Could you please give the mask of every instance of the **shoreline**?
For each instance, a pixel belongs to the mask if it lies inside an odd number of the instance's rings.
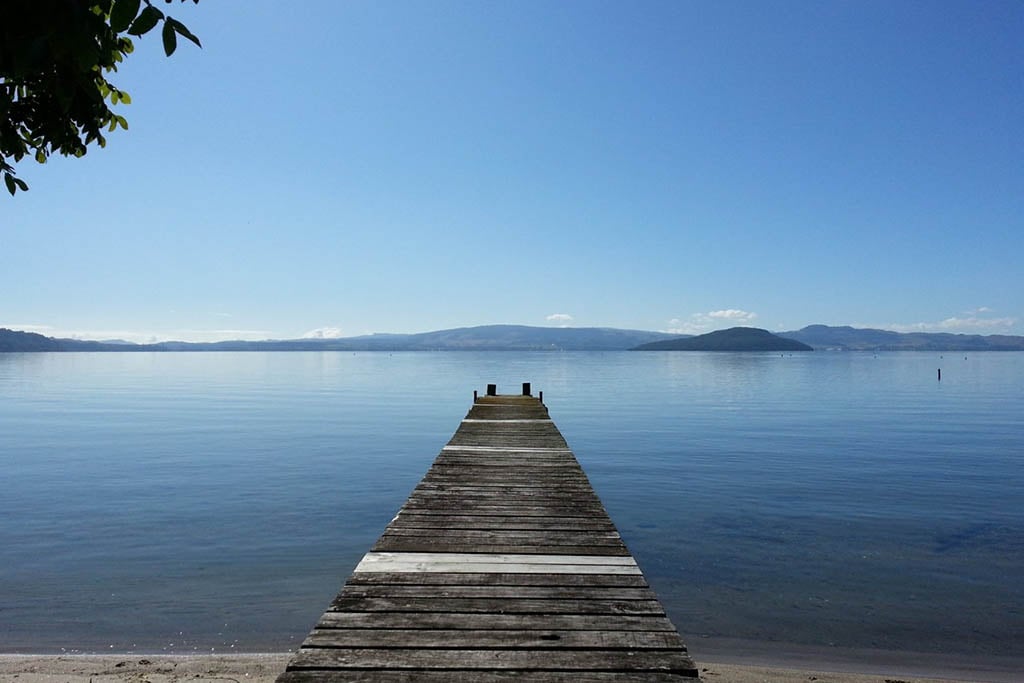
[[[204,683],[208,681],[232,681],[236,683],[273,683],[293,653],[171,654],[133,653],[75,654],[0,654],[0,683]],[[937,671],[939,662],[952,664],[956,657],[949,655],[935,655],[926,674],[918,672],[920,662],[914,659],[902,664],[882,658],[859,660],[859,670],[854,670],[852,661],[841,659],[833,663],[810,658],[775,661],[751,652],[736,656],[695,657],[704,683],[805,683],[812,680],[821,683],[948,683],[955,680],[964,683],[1007,682],[1020,679],[1019,669],[976,671],[968,669]],[[902,653],[890,653],[893,658]]]
[[[973,655],[833,646],[818,646],[724,638],[684,638],[688,645],[690,653],[700,668],[712,665],[772,670],[826,672],[874,677],[866,680],[880,680],[878,676],[907,680],[940,680],[969,681],[973,683],[1020,683],[1024,669],[1024,658],[994,655]],[[769,677],[760,680],[776,680]]]

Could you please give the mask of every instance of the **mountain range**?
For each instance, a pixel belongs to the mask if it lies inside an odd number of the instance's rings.
[[[104,342],[54,338],[34,333],[0,329],[0,352],[67,351],[354,351],[421,351],[442,350],[529,351],[627,350],[652,342],[686,338],[692,336],[649,331],[608,328],[560,328],[511,325],[491,325],[409,334],[376,334],[333,339],[308,338],[285,340],[207,342],[163,342],[152,344],[131,344],[120,341]],[[1004,335],[973,335],[938,333],[900,333],[886,330],[810,325],[799,330],[774,333],[778,336],[806,344],[816,350],[863,351],[1024,351],[1024,337]]]

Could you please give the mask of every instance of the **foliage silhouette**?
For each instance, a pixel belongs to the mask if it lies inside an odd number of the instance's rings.
[[[16,175],[14,164],[29,156],[44,164],[52,153],[78,157],[84,156],[90,143],[105,147],[104,130],[128,129],[127,119],[111,110],[111,105],[130,104],[131,96],[106,79],[134,49],[133,37],[141,37],[162,22],[162,40],[165,53],[169,56],[176,50],[179,35],[201,47],[200,41],[185,25],[160,11],[150,0],[3,0],[0,4],[0,171],[8,192],[27,191],[28,185]]]

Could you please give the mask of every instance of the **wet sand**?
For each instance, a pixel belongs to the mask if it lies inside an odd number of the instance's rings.
[[[285,666],[290,654],[192,655],[0,655],[0,683],[195,683],[218,682],[239,683],[272,683]],[[836,673],[799,669],[788,669],[720,663],[702,663],[701,680],[707,683],[834,683],[939,683],[943,681],[971,681],[963,678],[925,678],[878,674]]]

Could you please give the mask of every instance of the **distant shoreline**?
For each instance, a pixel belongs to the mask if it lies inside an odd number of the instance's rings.
[[[167,341],[148,344],[136,344],[119,341],[94,341],[49,337],[40,334],[0,328],[0,352],[71,352],[268,351],[368,351],[391,352],[418,351],[536,351],[541,352],[629,350],[653,343],[700,339],[691,335],[610,328],[559,328],[506,325],[491,325],[411,334],[378,334],[338,338],[306,338],[281,340],[198,342]],[[809,346],[815,350],[884,352],[907,351],[948,352],[958,353],[984,351],[1024,351],[1024,336],[998,335],[973,335],[942,333],[902,333],[885,330],[810,325],[799,330],[774,333],[777,337]],[[733,328],[752,332],[758,328]]]

